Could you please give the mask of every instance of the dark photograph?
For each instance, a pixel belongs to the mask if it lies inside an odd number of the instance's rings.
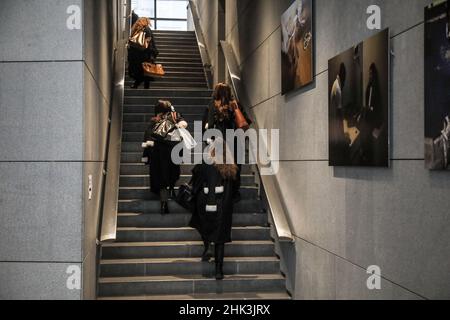
[[[292,91],[310,84],[313,80],[313,42],[314,42],[312,29],[313,19],[313,11],[312,0],[296,0],[287,11],[283,14],[281,19],[282,33],[282,93],[283,95]]]
[[[389,28],[378,34],[340,54],[329,61],[329,162],[330,166],[352,166],[389,167]]]
[[[426,167],[431,170],[450,170],[450,144],[449,140],[450,136],[450,30],[449,26],[450,16],[450,0],[437,6],[429,7],[425,9],[425,18],[426,22],[425,29],[425,157]]]

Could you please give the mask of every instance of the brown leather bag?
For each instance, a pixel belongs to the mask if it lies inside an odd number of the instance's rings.
[[[147,62],[144,62],[142,65],[144,71],[144,75],[150,77],[162,77],[166,74],[165,73],[163,66],[160,64],[155,64]]]
[[[237,103],[238,102],[233,102],[232,105],[233,108],[235,113],[235,124],[237,129],[241,129],[245,131],[249,129],[250,126],[247,121],[244,115],[240,109]]]

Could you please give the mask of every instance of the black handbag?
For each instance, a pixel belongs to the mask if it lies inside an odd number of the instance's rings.
[[[158,122],[154,126],[152,130],[152,136],[155,140],[164,141],[181,141],[181,136],[177,133],[176,128],[177,130],[176,123],[176,116],[172,113],[165,116]]]
[[[193,188],[190,184],[185,184],[180,186],[179,191],[176,198],[176,202],[181,206],[186,209],[190,211],[192,211],[194,204],[194,199]]]

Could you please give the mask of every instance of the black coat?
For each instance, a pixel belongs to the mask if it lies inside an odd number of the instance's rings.
[[[196,166],[193,170],[193,191],[195,197],[193,215],[190,224],[191,227],[197,229],[205,241],[212,242],[216,244],[222,244],[231,242],[232,219],[233,213],[233,179],[223,179],[216,167],[209,165],[203,164]],[[206,205],[217,205],[217,212],[207,212]],[[223,187],[223,194],[215,194],[216,187]],[[204,188],[208,188],[210,193],[206,194]]]
[[[144,80],[144,72],[142,66],[142,62],[154,62],[159,54],[152,31],[148,26],[145,30],[146,36],[151,38],[150,46],[145,50],[141,50],[137,48],[133,47],[129,47],[128,52],[129,73],[132,78],[136,80],[140,81]]]
[[[146,149],[145,148],[143,157],[147,157],[150,168],[150,187],[152,192],[157,194],[164,188],[174,187],[176,183],[180,178],[180,166],[173,163],[171,156],[172,151],[176,143],[163,141],[157,141],[152,137],[152,133],[155,122],[152,120],[144,135],[144,142],[150,141],[154,141],[154,146]],[[184,121],[181,115],[177,113],[177,122]]]

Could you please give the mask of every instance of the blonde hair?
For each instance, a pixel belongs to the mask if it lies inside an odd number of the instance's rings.
[[[141,19],[140,17],[132,27],[131,34],[134,35],[138,32],[142,31],[144,29],[149,26],[151,26],[151,22],[149,18],[143,17]]]

